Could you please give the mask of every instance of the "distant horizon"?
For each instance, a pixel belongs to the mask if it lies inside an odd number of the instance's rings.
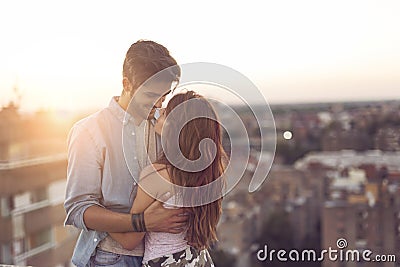
[[[310,105],[314,106],[319,104],[323,105],[336,104],[365,104],[372,103],[377,104],[381,103],[398,102],[400,103],[400,97],[396,99],[366,99],[356,100],[352,99],[346,100],[347,99],[339,100],[331,100],[311,101],[305,102],[307,101],[271,102],[268,103],[270,107],[285,106],[305,106]],[[24,109],[23,106],[18,106],[18,110],[20,114],[26,114],[24,115],[33,114],[39,112],[62,113],[66,112],[71,115],[84,114],[88,114],[93,113],[103,108],[107,107],[107,105],[102,106],[96,106],[77,109],[73,110],[65,108],[53,109],[55,108],[45,108],[41,107],[34,109]],[[228,103],[233,107],[241,107],[246,105],[243,103],[238,102],[236,103]],[[9,101],[8,104],[0,106],[0,111],[5,107],[6,107],[13,101]],[[254,106],[263,105],[262,103],[253,103]]]

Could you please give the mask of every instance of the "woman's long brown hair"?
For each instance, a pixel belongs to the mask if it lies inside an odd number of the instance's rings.
[[[198,194],[185,195],[181,195],[185,203],[193,203],[195,198],[202,198],[206,200],[210,196],[215,193],[221,195],[218,199],[211,203],[199,206],[186,208],[189,213],[188,227],[186,239],[190,245],[198,249],[208,248],[212,242],[217,241],[216,227],[221,215],[222,189],[225,183],[223,176],[224,170],[223,160],[225,159],[226,155],[222,146],[222,142],[221,127],[218,122],[216,114],[210,103],[203,97],[192,91],[187,91],[189,92],[176,94],[169,102],[166,108],[166,116],[168,116],[175,107],[182,105],[182,112],[172,120],[167,119],[168,125],[164,126],[162,135],[165,140],[171,140],[176,137],[167,129],[173,129],[187,122],[180,131],[179,136],[179,144],[182,155],[188,160],[193,161],[197,159],[201,156],[200,149],[208,154],[210,148],[204,145],[200,148],[200,143],[204,138],[211,139],[215,145],[215,157],[210,160],[211,164],[203,170],[194,172],[185,171],[180,168],[175,167],[163,154],[157,162],[166,165],[172,183],[182,186],[189,187],[196,187]],[[214,181],[219,177],[223,177],[216,182],[222,181],[219,186],[212,186],[212,190],[205,191],[199,188]],[[199,114],[199,117],[188,121],[189,113]],[[193,102],[185,102],[193,99],[199,103],[194,109]],[[168,152],[168,144],[164,148],[164,153]]]

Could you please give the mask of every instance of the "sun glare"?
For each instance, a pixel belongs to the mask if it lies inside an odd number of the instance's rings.
[[[259,87],[271,102],[346,100],[385,98],[400,98],[398,93],[400,64],[400,16],[400,2],[392,1],[379,3],[374,1],[337,1],[333,2],[311,1],[267,2],[263,4],[229,3],[230,13],[221,13],[226,7],[226,3],[215,3],[211,9],[208,5],[198,5],[196,13],[185,11],[189,4],[176,2],[178,16],[171,16],[161,24],[157,19],[149,20],[146,12],[137,12],[133,17],[131,10],[148,10],[152,6],[146,3],[136,4],[122,1],[119,5],[104,4],[89,1],[79,8],[69,5],[57,5],[46,1],[48,9],[35,12],[28,12],[37,6],[27,0],[23,11],[16,2],[1,5],[0,23],[3,27],[0,55],[0,105],[4,105],[12,96],[12,88],[17,85],[22,94],[22,108],[34,110],[41,107],[72,110],[90,107],[104,107],[112,95],[120,94],[122,64],[125,53],[130,44],[138,39],[145,38],[160,42],[168,48],[180,64],[199,61],[219,63],[233,68],[247,76]],[[152,17],[163,16],[163,10],[155,10]],[[96,13],[86,12],[96,6]],[[166,8],[174,4],[162,4]]]

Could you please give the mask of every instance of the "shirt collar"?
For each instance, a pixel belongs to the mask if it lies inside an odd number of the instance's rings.
[[[145,120],[140,120],[138,117],[137,119],[134,113],[133,115],[128,112],[125,111],[118,103],[119,96],[113,96],[109,104],[109,108],[114,115],[124,124],[122,125],[126,125],[131,121],[133,121],[136,126],[141,126]],[[152,124],[154,124],[153,120],[152,122],[151,120]]]
[[[114,96],[111,100],[108,107],[113,114],[113,115],[117,117],[119,121],[120,121],[125,125],[129,123],[129,121],[134,120],[132,116],[128,113],[118,104],[118,100],[119,98],[118,96]]]

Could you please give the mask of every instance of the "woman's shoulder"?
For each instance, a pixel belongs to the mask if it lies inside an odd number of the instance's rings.
[[[139,180],[139,184],[146,193],[154,198],[160,196],[166,192],[170,191],[171,187],[169,176],[165,165],[157,164],[152,164],[145,167],[142,171]]]
[[[153,163],[143,168],[140,175],[140,179],[144,179],[146,177],[155,175],[156,176],[161,176],[166,179],[170,181],[169,176],[167,169],[167,166],[164,164],[157,163]]]

